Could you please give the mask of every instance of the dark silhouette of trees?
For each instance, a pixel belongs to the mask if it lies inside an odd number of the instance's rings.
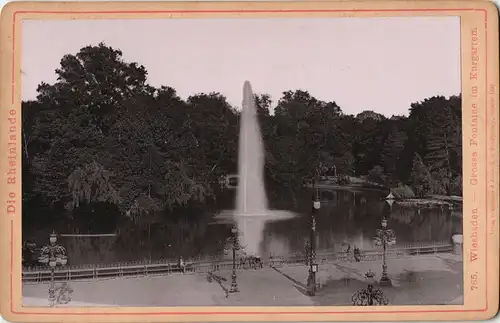
[[[66,217],[91,211],[93,205],[112,205],[106,213],[117,213],[131,217],[162,216],[169,217],[172,210],[194,205],[207,205],[217,197],[213,186],[222,175],[235,173],[237,168],[237,152],[240,114],[237,107],[232,107],[221,93],[200,93],[183,100],[168,85],[156,88],[147,84],[147,71],[143,66],[123,60],[121,51],[103,44],[82,48],[78,53],[65,55],[56,71],[58,78],[54,84],[40,83],[36,100],[23,102],[23,191],[24,213],[50,209],[44,214],[57,213]],[[318,169],[329,170],[335,168],[338,176],[353,176],[391,187],[409,185],[419,197],[429,194],[461,194],[461,97],[433,97],[411,105],[409,116],[387,118],[368,109],[356,116],[345,114],[335,102],[326,102],[316,99],[305,90],[283,92],[272,113],[272,98],[266,94],[255,95],[255,101],[266,149],[266,176],[268,181],[282,187],[298,187]]]
[[[413,165],[410,177],[410,184],[414,189],[416,195],[421,197],[424,196],[430,192],[432,187],[432,177],[430,172],[427,166],[423,163],[422,159],[418,153],[415,153],[413,161]]]

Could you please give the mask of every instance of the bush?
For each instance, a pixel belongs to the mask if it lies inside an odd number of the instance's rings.
[[[462,177],[463,176],[459,175],[452,181],[451,186],[451,194],[455,195],[462,196],[462,187],[463,189]]]
[[[444,169],[440,169],[432,173],[431,192],[432,194],[441,195],[450,195],[451,191],[451,174],[450,174]]]
[[[384,175],[384,171],[382,167],[377,165],[376,164],[368,173],[368,180],[379,184],[384,184],[386,180],[386,176]]]
[[[350,184],[351,181],[350,180],[349,176],[345,175],[343,175],[338,177],[338,185],[346,185]]]
[[[391,191],[393,195],[397,198],[402,199],[406,199],[415,198],[416,195],[411,187],[407,185],[401,185],[401,184],[397,187],[392,189]]]

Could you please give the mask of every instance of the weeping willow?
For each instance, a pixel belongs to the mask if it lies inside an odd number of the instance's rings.
[[[78,207],[83,203],[109,202],[117,205],[120,201],[120,196],[111,181],[112,174],[99,164],[96,161],[89,164],[86,164],[82,167],[78,167],[72,172],[68,178],[68,188],[72,198],[70,202],[66,205],[68,209],[73,209]]]

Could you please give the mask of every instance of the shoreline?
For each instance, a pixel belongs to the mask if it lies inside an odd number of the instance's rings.
[[[450,196],[433,194],[425,197],[405,198],[396,198],[391,200],[403,206],[424,206],[428,207],[437,206],[454,206],[463,202],[463,197],[454,195]],[[352,191],[350,192],[360,193],[364,191],[376,191],[381,192],[388,191],[390,193],[391,189],[385,187],[372,185],[371,183],[358,179],[357,183],[352,183],[343,185],[324,183],[319,183],[315,185],[316,188],[346,191]],[[308,183],[304,186],[311,189],[313,185]],[[382,200],[386,200],[384,197]]]
[[[360,192],[367,191],[377,191],[382,193],[383,192],[388,190],[385,188],[374,186],[364,186],[360,184],[348,184],[344,185],[319,183],[315,185],[316,188],[323,189],[341,190],[344,191]],[[312,184],[307,184],[303,186],[307,188],[313,188]]]
[[[455,196],[451,196],[431,195],[431,196],[419,198],[399,199],[395,199],[394,201],[401,205],[408,206],[414,206],[433,207],[439,206],[437,207],[447,206],[452,208],[456,205],[461,205],[463,200],[462,197]]]

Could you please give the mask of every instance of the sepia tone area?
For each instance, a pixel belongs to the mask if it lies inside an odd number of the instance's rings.
[[[370,79],[379,89],[392,88],[368,69],[366,75],[354,73],[364,58],[355,49],[346,61],[323,62],[321,56],[287,56],[288,75],[265,61],[251,73],[226,67],[204,67],[202,58],[192,62],[194,83],[174,77],[184,66],[163,54],[161,59],[140,58],[110,36],[112,26],[97,41],[80,32],[80,45],[53,42],[54,51],[40,50],[38,55],[50,67],[34,68],[29,44],[24,34],[18,65],[22,87],[13,85],[12,100],[19,94],[21,115],[8,110],[10,124],[19,123],[19,147],[11,136],[3,144],[14,145],[19,172],[6,168],[8,207],[12,251],[11,266],[10,306],[12,314],[40,313],[39,319],[49,318],[51,312],[71,316],[76,309],[93,317],[109,311],[125,315],[162,315],[186,321],[189,315],[216,305],[213,320],[241,320],[240,310],[258,320],[283,310],[297,313],[296,319],[344,318],[354,320],[362,318],[359,313],[395,313],[408,318],[417,312],[472,317],[493,311],[491,297],[498,266],[483,267],[497,258],[497,203],[490,199],[498,188],[498,177],[483,162],[494,165],[499,150],[480,147],[488,140],[490,148],[499,145],[494,133],[498,111],[481,109],[483,102],[494,108],[498,74],[489,75],[484,89],[479,79],[488,57],[479,40],[486,36],[472,14],[463,14],[452,39],[462,38],[460,42],[442,42],[428,77],[455,80],[434,85],[419,86],[420,78],[406,71],[405,64],[426,74],[427,55],[416,55],[387,74],[404,75],[400,83],[413,83],[407,90],[374,94],[372,105],[366,95],[360,100],[361,88],[349,87],[358,78],[369,93]],[[317,66],[339,64],[345,83],[327,69],[307,72],[313,61]],[[256,51],[269,49],[267,35],[261,39],[247,38]],[[8,185],[17,186],[22,171],[22,205]],[[234,56],[257,67],[250,54],[235,50]],[[220,47],[228,66],[234,63],[225,46]],[[452,18],[432,14],[434,21]],[[158,42],[141,52],[154,52]],[[460,85],[459,73],[470,75]],[[355,36],[349,49],[364,38]],[[407,15],[397,21],[420,20]],[[188,58],[192,50],[175,52]],[[333,83],[331,92],[324,87],[325,81]],[[75,35],[68,23],[66,35]],[[419,47],[419,36],[414,37],[414,47]],[[166,66],[172,73],[157,73]],[[42,31],[42,20],[33,20]],[[425,305],[437,305],[431,313]],[[23,33],[30,24],[23,20]],[[302,82],[293,84],[293,74]],[[207,47],[206,57],[215,54]],[[391,96],[384,108],[384,96]],[[13,232],[18,225],[22,235]]]
[[[195,92],[211,81],[209,62],[190,62],[199,69],[191,94],[182,99],[168,81],[179,82],[173,75],[186,73],[171,66],[160,87],[150,85],[147,68],[140,63],[125,61],[126,53],[103,42],[81,47],[80,51],[61,56],[54,83],[39,82],[36,98],[23,100],[23,304],[45,305],[47,290],[49,306],[89,304],[128,306],[188,306],[235,305],[270,306],[317,305],[463,305],[462,216],[462,125],[460,92],[442,96],[458,89],[459,27],[457,18],[339,20],[345,37],[351,36],[352,59],[348,62],[325,60],[324,65],[356,66],[369,56],[354,49],[366,40],[357,28],[378,27],[383,31],[409,24],[442,26],[447,29],[438,35],[428,28],[415,32],[414,47],[418,49],[420,41],[448,39],[448,43],[431,60],[417,51],[415,56],[395,55],[435,75],[450,79],[441,88],[414,85],[429,96],[404,106],[390,106],[392,113],[384,115],[346,98],[347,112],[333,100],[318,99],[312,95],[320,83],[314,78],[300,82],[302,88],[283,91],[278,99],[264,92],[255,94],[249,81],[240,86],[241,104],[231,105],[225,95],[233,92],[221,82],[221,92]],[[203,37],[203,27],[218,32],[237,28],[237,38],[253,38],[250,30],[239,27],[244,21],[250,29],[261,20],[188,22],[184,24]],[[34,41],[35,30],[50,28],[50,22],[24,22],[23,84],[30,84],[33,62],[30,40]],[[313,58],[294,53],[301,46],[291,47],[289,69],[308,69]],[[237,48],[221,67],[250,60],[251,55]],[[370,75],[370,71],[358,75],[354,66],[341,77],[330,75],[333,83]],[[161,60],[146,59],[148,67],[180,65],[167,55]],[[278,75],[284,71],[261,59],[261,75]],[[317,21],[313,20],[283,20],[284,24],[306,28]],[[213,55],[222,56],[232,44],[228,38]],[[227,79],[239,80],[240,74],[235,68],[225,71]],[[356,87],[343,85],[349,96],[356,97]],[[162,30],[167,33],[178,25],[167,21]],[[71,31],[72,22],[51,23]],[[260,42],[271,43],[273,39],[260,33]],[[140,49],[146,52],[160,48],[154,44]],[[110,30],[120,22],[104,21]],[[379,104],[382,89],[374,98],[375,107]],[[187,32],[183,41],[193,46]],[[53,60],[48,50],[42,57]],[[107,36],[108,43],[116,41],[112,35]],[[260,48],[256,41],[250,47]]]

